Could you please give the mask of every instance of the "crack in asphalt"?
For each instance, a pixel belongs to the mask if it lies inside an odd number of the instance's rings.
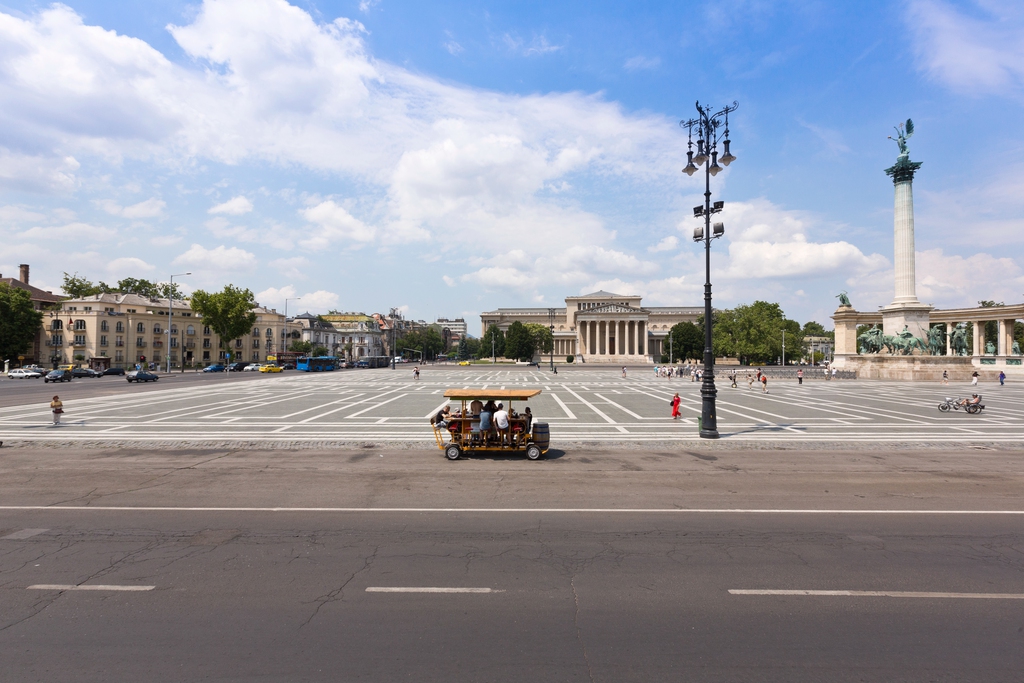
[[[316,599],[316,606],[309,618],[299,626],[299,631],[310,623],[318,614],[321,608],[329,603],[344,600],[344,591],[348,584],[358,575],[368,570],[372,565],[380,549],[378,544],[371,554],[365,558],[363,566],[355,571],[336,589]]]
[[[579,619],[580,610],[578,594],[575,587],[575,580],[576,576],[574,572],[571,578],[570,583],[575,604],[574,619],[574,623],[576,631],[577,641],[580,645],[590,681],[594,683],[594,676],[587,648],[583,639]]]

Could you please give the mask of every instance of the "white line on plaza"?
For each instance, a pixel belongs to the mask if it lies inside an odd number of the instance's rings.
[[[471,593],[475,594],[496,593],[504,592],[504,590],[497,590],[489,588],[479,587],[367,587],[364,591],[372,593]]]
[[[573,420],[577,419],[574,413],[570,410],[566,404],[558,395],[553,392],[550,392],[550,396],[554,399],[563,410],[566,414],[568,418]]]
[[[346,416],[346,419],[350,419],[389,403],[404,397],[408,394],[400,394],[389,399],[370,406],[366,408],[351,415]]]
[[[581,396],[564,385],[562,385],[564,390],[573,395],[594,412],[601,417],[607,422],[616,426],[617,430],[623,433],[628,433],[628,430],[623,427],[617,425],[616,421],[611,418],[601,411],[595,406],[586,400]]]
[[[619,409],[638,420],[653,419],[642,416],[607,398],[601,394],[595,393],[594,395],[603,400],[608,404],[613,406]]]
[[[38,584],[25,587],[29,590],[77,591],[149,591],[155,589],[155,586],[106,585],[80,585],[58,584]]]
[[[24,540],[45,532],[49,530],[45,528],[29,528],[14,532],[1,537],[0,540]]]
[[[636,508],[438,508],[416,507],[397,508],[335,507],[225,507],[203,506],[178,507],[168,506],[76,506],[54,505],[0,505],[0,510],[13,511],[47,511],[70,512],[92,511],[103,512],[260,512],[283,513],[289,512],[308,513],[480,513],[610,514],[662,514],[685,515],[752,514],[775,515],[869,515],[952,516],[956,515],[981,516],[1013,516],[1024,515],[1024,510],[993,510],[837,509],[796,509]]]
[[[941,592],[897,591],[820,590],[773,590],[751,589],[729,589],[728,593],[736,595],[775,596],[812,596],[835,597],[880,597],[942,599],[1006,599],[1017,600],[1024,599],[1024,593],[975,593]]]

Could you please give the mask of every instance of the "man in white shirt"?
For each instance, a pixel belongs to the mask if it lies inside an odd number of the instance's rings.
[[[502,403],[498,403],[497,408],[499,409],[493,414],[494,425],[498,434],[502,444],[504,444],[508,436],[510,423],[508,413],[504,408]]]

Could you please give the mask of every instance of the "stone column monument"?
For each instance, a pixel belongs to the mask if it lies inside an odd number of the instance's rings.
[[[886,335],[898,335],[905,327],[913,336],[923,340],[928,339],[929,314],[933,307],[918,301],[916,294],[914,219],[912,184],[914,175],[922,163],[910,161],[907,141],[914,133],[913,121],[909,119],[897,128],[898,138],[891,138],[897,142],[900,152],[895,164],[884,172],[893,178],[895,189],[894,226],[894,254],[895,290],[893,302],[882,309],[883,321],[883,330]]]

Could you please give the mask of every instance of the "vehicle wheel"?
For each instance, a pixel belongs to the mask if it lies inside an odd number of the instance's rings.
[[[976,414],[980,412],[978,407],[977,406],[969,405],[966,410],[970,414]]]
[[[537,460],[541,458],[542,453],[541,449],[538,445],[534,444],[529,444],[526,449],[526,455],[529,460]]]
[[[461,456],[461,448],[457,445],[451,444],[446,447],[445,452],[445,457],[451,461],[458,460]]]
[[[938,409],[942,412],[949,412],[950,408],[949,404],[947,403],[943,403],[938,405]]]

